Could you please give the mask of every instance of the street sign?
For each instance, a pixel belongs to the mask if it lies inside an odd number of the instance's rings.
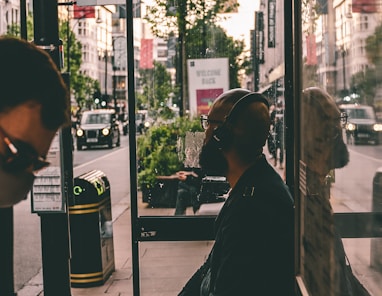
[[[38,172],[32,190],[32,213],[65,213],[66,211],[65,200],[63,192],[63,184],[61,160],[61,139],[60,134],[58,131],[52,143],[46,159],[52,164],[50,166]]]

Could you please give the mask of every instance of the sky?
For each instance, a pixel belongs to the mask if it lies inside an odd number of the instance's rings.
[[[228,35],[232,36],[235,39],[244,39],[247,48],[249,49],[250,45],[249,40],[250,42],[250,30],[254,29],[254,17],[255,11],[259,10],[259,0],[238,0],[240,7],[239,5],[238,13],[224,14],[228,19],[220,22],[221,26],[226,29]]]

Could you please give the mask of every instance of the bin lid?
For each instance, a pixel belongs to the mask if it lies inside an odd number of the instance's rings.
[[[110,184],[106,176],[102,171],[97,170],[93,170],[74,178],[73,190],[74,198],[74,204],[82,204],[95,203],[99,202],[104,199],[110,197]]]

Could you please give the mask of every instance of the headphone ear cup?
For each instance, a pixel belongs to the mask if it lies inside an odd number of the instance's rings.
[[[232,140],[232,134],[229,128],[224,124],[221,126],[216,128],[213,132],[211,142],[212,140],[218,149],[228,148]]]

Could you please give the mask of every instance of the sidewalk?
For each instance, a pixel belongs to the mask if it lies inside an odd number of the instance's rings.
[[[141,296],[165,296],[176,295],[182,288],[186,282],[201,265],[207,257],[212,246],[212,242],[208,241],[192,242],[140,242],[139,247],[140,293]],[[87,288],[71,288],[72,296],[83,296],[87,295],[96,296],[106,295],[113,296],[129,296],[133,295],[133,288],[132,267],[130,209],[126,198],[123,203],[113,206],[113,226],[114,248],[115,271],[103,286]],[[43,296],[42,271],[36,276],[30,282],[17,292],[17,296]],[[153,215],[153,211],[158,210],[161,215],[172,215],[175,209],[151,209],[139,208],[139,215]]]

